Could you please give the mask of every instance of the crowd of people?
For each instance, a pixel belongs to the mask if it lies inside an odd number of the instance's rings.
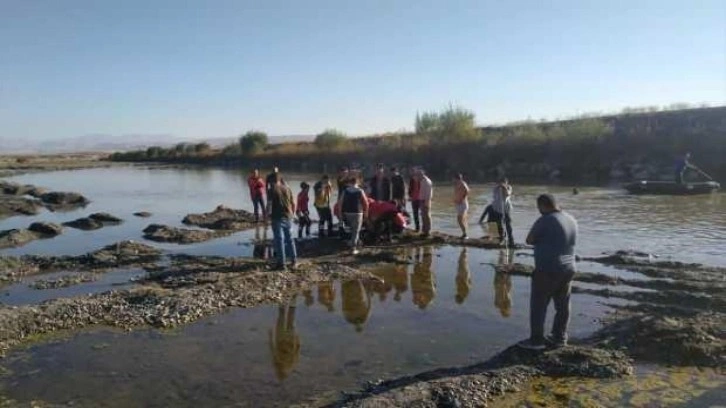
[[[341,167],[336,177],[337,198],[333,203],[334,186],[329,176],[324,174],[312,187],[314,206],[318,216],[318,234],[320,238],[336,235],[346,239],[353,254],[358,254],[361,238],[371,241],[403,231],[409,219],[413,218],[413,229],[427,238],[431,233],[432,219],[433,182],[421,167],[411,169],[408,185],[397,167],[387,168],[380,163],[372,177],[364,180],[361,171]],[[534,247],[535,269],[532,279],[532,289],[530,301],[530,337],[519,344],[524,348],[539,350],[549,346],[562,346],[567,344],[567,328],[569,321],[571,284],[575,271],[575,247],[577,235],[577,224],[574,218],[560,209],[553,195],[543,194],[537,198],[537,207],[541,216],[532,227],[525,242]],[[285,270],[288,258],[293,269],[297,266],[297,252],[291,228],[296,218],[298,225],[298,238],[309,237],[312,223],[309,207],[311,186],[304,181],[296,200],[276,166],[263,182],[259,170],[254,170],[248,180],[256,220],[269,221],[273,235],[273,247],[277,270]],[[480,223],[486,221],[491,225],[489,238],[512,248],[515,244],[512,228],[512,187],[506,178],[500,178],[492,191],[492,200],[479,219]],[[469,187],[461,173],[454,177],[452,200],[462,239],[468,239]],[[555,317],[551,335],[544,337],[544,324],[549,302],[554,302]],[[338,230],[333,225],[333,215],[338,219]],[[408,201],[412,210],[408,214]]]

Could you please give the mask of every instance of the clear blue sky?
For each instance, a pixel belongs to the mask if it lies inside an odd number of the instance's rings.
[[[726,0],[642,1],[614,0],[537,1],[309,0],[266,1],[42,0],[0,0],[0,136],[42,140],[94,134],[171,134],[187,138],[229,137],[255,127],[272,135],[313,134],[331,126],[355,135],[412,128],[416,111],[439,109],[451,102],[474,111],[480,124],[498,123],[529,118],[552,118],[585,112],[618,110],[625,106],[662,105],[677,102],[723,104],[726,100]]]

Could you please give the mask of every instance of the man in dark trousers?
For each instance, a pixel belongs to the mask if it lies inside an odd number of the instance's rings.
[[[392,167],[391,170],[392,175],[390,180],[391,186],[391,194],[393,199],[400,210],[405,210],[406,200],[405,202],[406,189],[405,180],[396,167]]]
[[[391,201],[392,198],[391,193],[391,185],[390,180],[386,177],[385,172],[385,167],[383,164],[379,164],[375,176],[371,178],[369,184],[370,184],[371,198],[378,201]]]
[[[527,244],[534,246],[535,268],[532,277],[530,304],[530,338],[519,343],[520,347],[533,350],[540,350],[548,346],[560,347],[567,345],[567,329],[569,324],[571,283],[576,270],[575,259],[575,249],[578,228],[576,220],[570,215],[560,210],[551,194],[543,194],[537,198],[538,209],[542,215],[534,224],[526,239]],[[555,315],[551,335],[545,338],[544,327],[548,305],[552,299],[554,303]]]

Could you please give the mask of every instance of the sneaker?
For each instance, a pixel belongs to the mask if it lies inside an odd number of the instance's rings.
[[[517,345],[518,347],[529,350],[543,350],[547,347],[543,341],[535,341],[531,339],[525,339],[527,340],[520,341]]]
[[[286,271],[286,268],[284,264],[276,264],[272,267],[272,271],[277,271],[282,272]]]
[[[560,348],[565,347],[569,344],[568,343],[567,339],[555,337],[551,335],[547,336],[546,335],[545,341],[548,346],[555,348]]]
[[[460,238],[460,239],[465,240],[467,240],[468,239],[468,235],[467,234],[463,234]]]
[[[292,263],[291,262],[290,268],[291,270],[295,270],[299,267],[299,263],[296,261]]]
[[[353,249],[352,252],[353,255],[357,255],[361,252],[357,249]]]

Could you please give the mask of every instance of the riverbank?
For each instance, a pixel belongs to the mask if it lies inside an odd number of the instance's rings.
[[[55,171],[63,171],[93,168],[102,168],[109,167],[113,164],[107,161],[108,154],[100,153],[69,153],[67,154],[33,155],[0,155],[0,177],[10,177],[24,174]]]

